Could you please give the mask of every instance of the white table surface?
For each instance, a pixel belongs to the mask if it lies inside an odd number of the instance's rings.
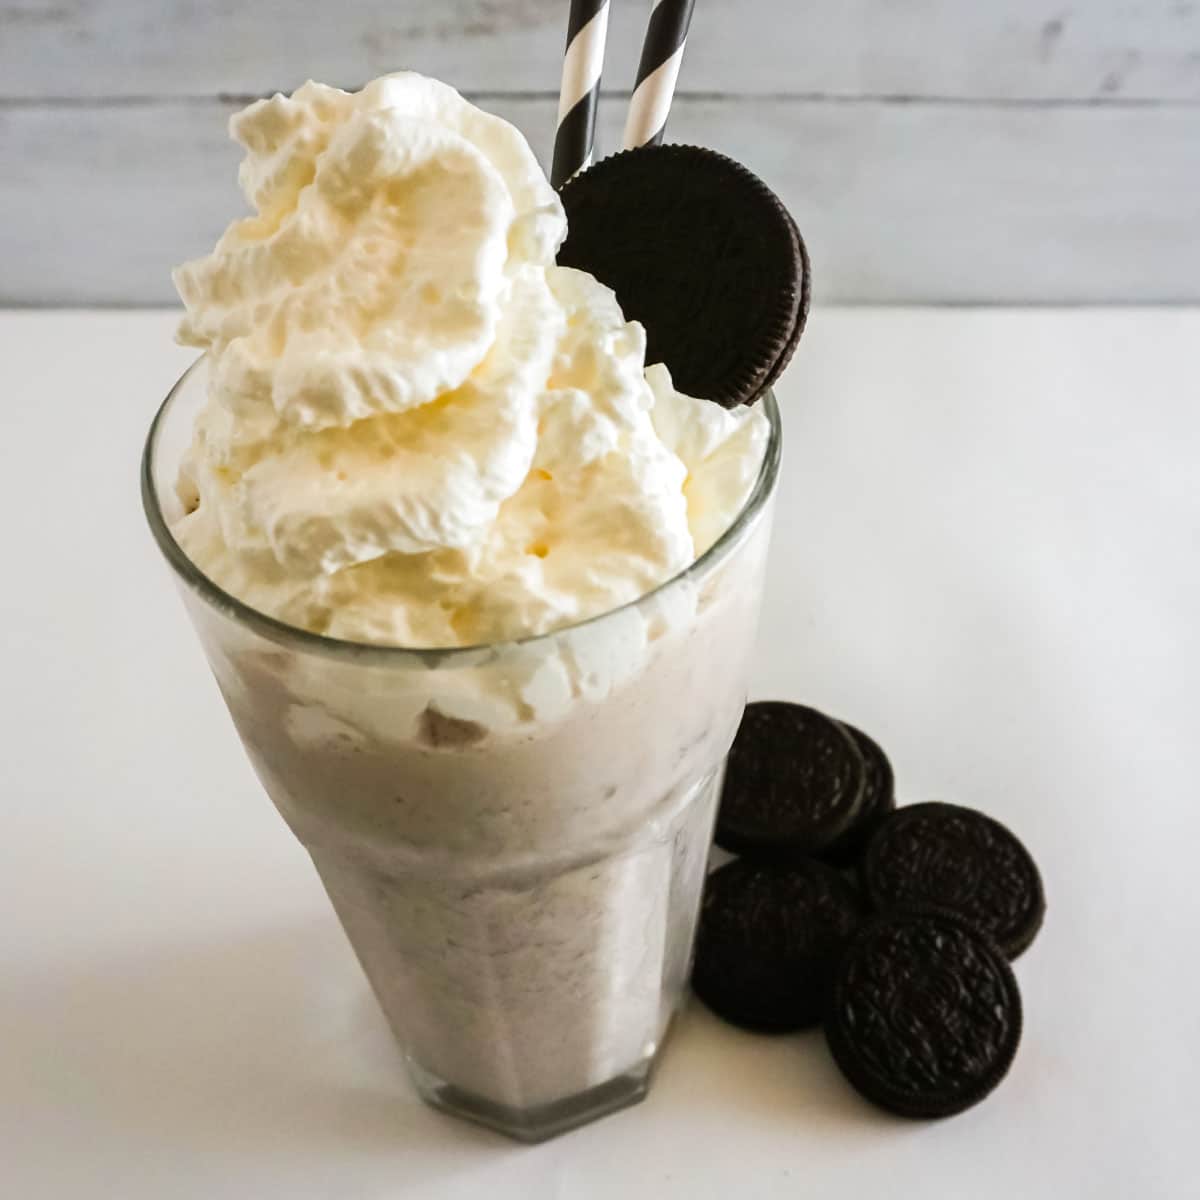
[[[840,1080],[819,1035],[768,1039],[735,1032],[693,1005],[682,1021],[646,1103],[539,1147],[525,1148],[428,1110],[418,1102],[308,861],[259,790],[142,520],[135,469],[148,419],[190,354],[171,345],[169,313],[0,313],[0,545],[3,549],[0,832],[0,1194],[13,1198],[474,1197],[569,1200],[597,1197],[1185,1197],[1200,1193],[1194,1154],[1200,1123],[1200,687],[1200,312],[818,311],[782,391],[788,447],[754,688],[756,696],[805,699],[864,726],[892,753],[902,800],[942,798],[979,806],[1013,825],[1042,864],[1050,906],[1043,934],[1016,966],[1027,1009],[1023,1044],[1009,1078],[986,1104],[945,1123],[904,1123],[871,1110]]]

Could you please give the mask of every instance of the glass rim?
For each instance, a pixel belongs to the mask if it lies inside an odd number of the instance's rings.
[[[545,632],[514,639],[444,647],[411,647],[390,643],[362,642],[332,637],[297,626],[267,614],[226,591],[199,568],[178,543],[164,515],[154,477],[155,454],[164,419],[193,372],[206,360],[203,353],[188,367],[170,389],[153,418],[143,448],[140,470],[141,499],[148,524],[161,553],[184,584],[210,605],[272,641],[335,657],[389,661],[415,658],[439,664],[457,656],[476,656],[485,651],[529,646],[587,628],[642,605],[676,585],[712,570],[730,555],[774,491],[782,456],[782,421],[774,391],[768,386],[760,397],[769,425],[768,441],[757,478],[743,506],[729,526],[707,550],[686,567],[643,594],[618,606]]]

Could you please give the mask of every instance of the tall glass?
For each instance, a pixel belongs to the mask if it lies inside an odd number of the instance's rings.
[[[672,1017],[685,993],[696,917],[723,763],[744,707],[781,447],[779,414],[772,394],[760,401],[772,425],[768,449],[754,491],[730,530],[691,567],[635,603],[563,630],[522,641],[447,650],[411,650],[338,641],[280,623],[223,592],[188,559],[169,530],[182,513],[174,481],[206,388],[203,358],[174,386],[151,427],[143,460],[142,491],[150,527],[175,576],[239,735],[272,801],[307,849],[426,1101],[525,1140],[542,1139],[642,1098]]]

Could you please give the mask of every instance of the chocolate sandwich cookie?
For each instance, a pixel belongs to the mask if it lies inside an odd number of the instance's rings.
[[[715,843],[731,852],[765,860],[780,860],[822,853],[855,824],[861,809],[867,765],[850,734],[837,722],[815,710],[799,704],[771,701],[748,704],[728,759],[715,832]]]
[[[935,905],[959,914],[986,930],[1010,959],[1017,957],[1033,940],[1046,913],[1043,886],[1036,864],[1020,841],[1005,826],[976,810],[945,803],[924,803],[900,808],[880,822],[871,834],[860,867],[863,889],[874,909],[887,910],[916,905]]]
[[[560,190],[569,230],[558,255],[558,264],[588,271],[614,290],[627,318],[641,322],[647,331],[647,363],[665,362],[679,391],[730,407],[753,402],[785,369],[803,332],[811,295],[808,254],[792,216],[773,192],[744,166],[712,150],[682,145],[656,145],[620,152],[576,175]]]
[[[835,969],[825,1019],[826,1038],[835,1061],[851,1084],[868,1100],[896,1114],[909,1118],[946,1117],[980,1102],[1005,1076],[1015,1056],[1022,1029],[1022,1006],[1015,978],[1000,949],[981,931],[950,913],[887,913],[867,921],[849,943]]]
[[[819,855],[822,860],[843,868],[853,867],[858,861],[872,832],[880,820],[896,807],[893,769],[886,755],[878,743],[858,729],[844,722],[839,722],[855,743],[863,757],[865,765],[863,794],[859,812],[852,825]]]
[[[736,1025],[760,1032],[785,1032],[812,1026],[819,1021],[836,957],[861,920],[864,906],[855,888],[834,868],[807,858],[791,864],[756,864],[743,859],[729,863],[708,876],[700,914],[692,982],[697,996],[720,1017]]]

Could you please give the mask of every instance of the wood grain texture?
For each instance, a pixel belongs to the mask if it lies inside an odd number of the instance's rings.
[[[1024,302],[1200,300],[1200,0],[994,0],[703,0],[695,17],[668,137],[724,148],[762,173],[797,211],[818,264],[818,297],[843,301]],[[539,152],[549,151],[567,0],[254,0],[0,0],[0,303],[138,303],[170,300],[169,266],[208,247],[239,206],[234,179],[236,151],[224,138],[224,118],[247,97],[292,88],[308,76],[349,87],[404,65],[447,79],[523,126]],[[650,0],[623,0],[612,7],[600,137],[616,148]]]
[[[352,87],[381,72],[410,66],[470,90],[537,92],[556,90],[565,30],[566,0],[355,0],[348,4],[298,0],[0,0],[0,98],[253,94],[293,88],[308,77]],[[841,96],[907,96],[994,99],[1200,100],[1200,0],[885,0],[704,0],[693,23],[681,85],[689,92]],[[625,0],[613,6],[606,82],[611,88],[631,88],[649,0]]]
[[[780,192],[795,213],[813,254],[817,302],[1168,302],[1200,299],[1200,240],[1197,236],[1197,113],[1185,107],[900,104],[877,102],[836,103],[776,98],[732,102],[682,97],[670,125],[672,139],[702,141],[746,161]],[[236,104],[207,100],[55,107],[17,107],[0,110],[0,303],[84,304],[170,302],[170,267],[209,248],[226,222],[242,210],[235,186],[236,149],[224,136],[224,122]],[[554,129],[554,100],[488,96],[481,101],[522,128],[544,158]],[[600,137],[609,151],[618,145],[624,107],[611,103],[601,108]]]

